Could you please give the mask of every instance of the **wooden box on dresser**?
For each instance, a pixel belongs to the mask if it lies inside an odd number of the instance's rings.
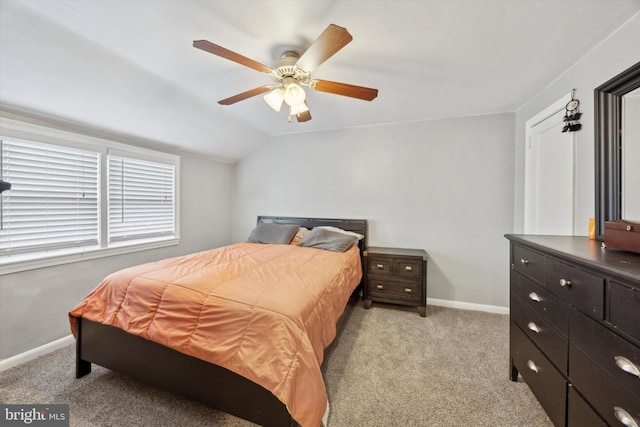
[[[612,249],[602,249],[599,242],[583,237],[516,235],[507,234],[510,244],[510,342],[511,380],[515,381],[521,375],[556,426],[640,426],[640,255]]]
[[[367,247],[364,253],[365,266],[364,270],[365,274],[363,294],[364,307],[368,309],[374,301],[412,306],[416,306],[417,310],[421,317],[426,317],[427,269],[427,254],[425,250],[416,249],[375,247]]]

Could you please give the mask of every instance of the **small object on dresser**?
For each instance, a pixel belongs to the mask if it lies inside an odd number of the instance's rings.
[[[363,298],[365,309],[371,308],[372,301],[412,306],[416,306],[419,315],[426,318],[427,266],[428,257],[426,251],[419,249],[387,248],[381,247],[368,247],[363,255],[366,264],[364,269],[365,273]]]
[[[604,247],[608,247],[633,252],[640,253],[640,223],[632,222],[624,220],[617,220],[613,221],[605,221],[604,240]]]

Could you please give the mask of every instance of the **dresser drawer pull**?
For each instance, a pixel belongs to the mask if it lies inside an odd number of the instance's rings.
[[[406,288],[404,289],[406,293],[412,293],[412,289],[410,288]]]
[[[412,271],[412,267],[408,265],[405,266],[405,271]]]
[[[541,300],[537,293],[533,292],[530,292],[528,296],[530,300],[537,302],[540,302]]]
[[[570,280],[562,279],[560,279],[560,286],[565,287],[570,287],[572,283],[571,282]]]
[[[528,360],[527,365],[528,368],[532,371],[538,373],[539,371],[538,367],[535,364],[532,360]]]
[[[527,266],[529,262],[529,261],[523,258],[520,261],[521,264],[525,266]]]
[[[380,290],[384,289],[384,286],[380,284],[379,284],[375,287]]]
[[[378,269],[384,269],[384,265],[382,264],[377,264],[376,267]]]
[[[533,322],[529,322],[527,325],[528,329],[529,329],[534,332],[539,333],[540,331],[539,327]]]
[[[636,365],[626,358],[622,356],[615,356],[615,363],[617,367],[626,372],[630,374],[640,378],[640,369]]]
[[[638,423],[637,422],[627,411],[620,407],[616,406],[614,406],[614,414],[617,419],[624,425],[628,427],[638,427]]]

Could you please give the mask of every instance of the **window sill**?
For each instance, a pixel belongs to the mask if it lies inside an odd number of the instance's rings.
[[[84,248],[76,249],[71,253],[68,251],[53,253],[35,258],[32,254],[31,258],[5,257],[0,257],[0,276],[7,274],[36,269],[49,267],[107,257],[177,245],[181,242],[179,237],[171,238],[148,240],[134,244],[129,244],[107,248]]]

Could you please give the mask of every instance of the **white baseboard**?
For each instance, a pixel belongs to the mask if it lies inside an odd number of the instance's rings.
[[[25,352],[8,358],[0,360],[0,372],[37,358],[51,352],[74,343],[75,341],[74,337],[70,334],[62,338]]]
[[[440,306],[459,309],[480,311],[499,314],[509,314],[509,307],[497,306],[463,302],[437,299],[427,298],[427,304],[430,305]]]

